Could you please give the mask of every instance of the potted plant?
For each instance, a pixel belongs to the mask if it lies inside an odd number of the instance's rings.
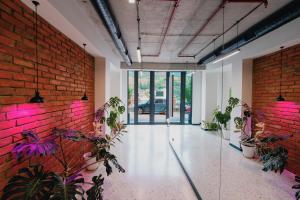
[[[206,131],[214,131],[218,130],[218,124],[212,121],[213,122],[206,121],[202,121],[201,126],[202,129]]]
[[[292,188],[297,190],[295,194],[296,200],[299,200],[300,198],[300,176],[295,176],[295,181],[298,183],[292,187]]]
[[[86,152],[83,156],[87,166],[87,170],[93,171],[97,169],[99,165],[96,161],[97,161],[97,154],[99,149],[106,148],[107,143],[112,142],[122,131],[125,127],[121,121],[120,123],[120,116],[125,112],[125,107],[121,100],[117,97],[113,97],[96,111],[94,123],[93,122],[94,128],[94,133],[91,133],[96,137],[87,137],[85,138],[92,146],[91,152]],[[101,135],[101,129],[105,129],[106,124],[110,130],[110,134],[105,134]]]
[[[247,127],[249,124],[247,123],[251,120],[248,119],[251,117],[252,113],[250,106],[247,105],[249,104],[243,103],[242,106],[242,116],[240,117],[235,117],[234,120],[235,125],[236,129],[240,131],[241,133],[241,140],[240,142],[243,154],[246,158],[253,158],[255,154],[256,150],[255,137],[256,134],[252,135],[252,133],[247,133]],[[255,125],[258,126],[258,124]]]
[[[93,145],[97,143],[96,148],[93,152],[96,158],[96,163],[101,162],[105,166],[108,177],[112,172],[112,164],[119,170],[117,171],[124,173],[125,171],[118,162],[116,156],[110,152],[110,148],[115,142],[115,140],[120,140],[120,136],[125,132],[125,126],[118,122],[118,115],[114,115],[106,118],[102,115],[102,121],[106,121],[111,128],[113,136],[98,137],[89,135],[76,130],[59,129],[55,128],[50,135],[42,139],[33,131],[28,131],[21,133],[24,139],[15,145],[12,152],[17,161],[25,166],[19,170],[17,174],[12,177],[4,188],[2,193],[1,200],[21,199],[24,200],[41,199],[54,200],[65,200],[82,199],[93,200],[101,200],[103,189],[102,187],[104,179],[101,174],[93,177],[91,182],[87,182],[81,174],[81,171],[95,163],[85,164],[80,167],[72,167],[69,160],[66,158],[64,140],[67,140],[81,144],[88,143]],[[41,157],[52,158],[58,161],[61,166],[61,170],[57,171],[46,170],[42,163],[38,163],[33,165],[29,164],[25,167],[26,161],[36,158]],[[87,184],[92,187],[84,189],[82,184]],[[122,113],[123,107],[118,107],[120,113]],[[114,98],[114,102],[119,102],[119,98]]]
[[[221,132],[223,136],[224,139],[229,140],[230,138],[230,131],[228,126],[229,126],[228,122],[230,121],[231,117],[231,113],[234,107],[238,105],[239,101],[239,99],[237,98],[230,97],[228,101],[228,105],[225,110],[225,112],[223,112],[217,108],[213,113],[214,119],[217,123],[218,124],[218,128]]]

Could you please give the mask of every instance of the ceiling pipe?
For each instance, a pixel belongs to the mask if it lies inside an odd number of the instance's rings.
[[[151,54],[145,55],[142,56],[149,57],[157,57],[161,54],[161,50],[166,37],[170,26],[173,20],[175,13],[176,10],[179,5],[180,0],[160,0],[163,1],[170,1],[174,2],[172,10],[169,18],[167,24],[167,28],[166,26],[165,30],[163,34],[163,37],[160,43],[159,49],[157,54],[149,55]]]
[[[130,66],[132,63],[129,53],[121,33],[119,26],[116,21],[108,1],[104,0],[91,0],[92,4],[98,14],[99,15],[111,36],[114,43],[127,65]]]
[[[232,51],[236,48],[236,42],[241,47],[270,32],[291,21],[299,17],[300,17],[300,1],[296,0],[289,3],[272,14],[261,21],[254,25],[244,32],[240,34],[238,38],[235,38],[228,42],[224,46],[224,51],[222,46],[216,49],[207,55],[203,57],[199,60],[198,64],[206,64],[214,60],[219,55],[228,53]]]
[[[227,3],[231,3],[229,2],[235,3],[239,2],[240,3],[255,3],[257,2],[264,3],[266,7],[267,3],[268,5],[268,1],[266,0],[222,0],[220,4],[219,5],[207,19],[206,21],[195,34],[187,43],[179,52],[177,56],[180,57],[195,57],[195,55],[187,55],[182,53],[192,44],[192,43],[196,38],[207,26],[210,22],[216,15],[225,5]]]
[[[193,55],[196,56],[206,49],[207,48],[212,44],[224,34],[225,34],[233,28],[239,23],[241,22],[252,13],[262,5],[264,3],[261,3],[255,7],[251,10],[245,15],[241,17],[238,21],[225,30],[224,33],[220,34],[209,42],[209,43]]]

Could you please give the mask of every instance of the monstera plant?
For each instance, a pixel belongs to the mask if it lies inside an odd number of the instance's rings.
[[[107,176],[112,173],[112,165],[116,167],[118,171],[124,173],[125,171],[118,162],[116,156],[110,152],[110,148],[115,144],[115,140],[120,141],[120,137],[125,132],[125,127],[120,121],[120,115],[125,112],[125,108],[119,97],[112,97],[105,105],[98,110],[95,115],[95,120],[107,125],[111,131],[109,135],[105,134],[98,136],[91,135],[91,133],[87,134],[76,130],[60,129],[54,128],[51,134],[45,138],[41,139],[34,131],[27,131],[22,133],[23,140],[14,146],[12,153],[18,162],[23,162],[37,158],[44,157],[48,158],[52,157],[60,163],[62,171],[51,171],[45,169],[42,162],[33,164],[29,162],[29,166],[21,168],[16,175],[12,177],[4,188],[1,200],[49,200],[75,200],[79,198],[90,200],[102,200],[103,185],[104,179],[101,174],[93,177],[91,182],[87,182],[82,175],[81,172],[89,166],[86,164],[78,168],[72,168],[69,161],[66,157],[64,140],[68,140],[72,142],[82,144],[87,143],[93,146],[93,154],[96,158],[96,163],[102,163],[106,169]],[[82,188],[84,184],[92,185],[86,190]]]

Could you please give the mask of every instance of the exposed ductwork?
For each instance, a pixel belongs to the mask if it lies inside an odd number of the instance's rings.
[[[224,55],[232,51],[236,48],[236,44],[238,43],[240,48],[241,47],[266,34],[295,19],[300,17],[300,1],[294,0],[288,4],[256,24],[251,27],[243,33],[239,35],[239,37],[233,39],[225,44],[224,45],[224,51],[222,46],[219,47],[212,52],[205,56],[199,60],[198,64],[204,64],[208,63],[212,61],[217,57],[221,55]]]
[[[113,40],[125,63],[129,66],[133,63],[132,62],[128,52],[128,50],[122,37],[122,35],[119,26],[116,21],[108,1],[106,0],[91,0],[92,3],[96,11],[102,20]]]
[[[199,29],[195,34],[187,43],[179,52],[177,56],[180,57],[195,57],[196,55],[197,54],[192,55],[188,55],[184,54],[184,52],[192,43],[197,37],[197,36],[201,34],[202,32],[207,26],[210,22],[216,15],[225,5],[227,3],[238,3],[236,2],[245,3],[264,3],[265,6],[269,5],[267,0],[222,0],[218,7],[216,8],[206,20],[205,22]]]

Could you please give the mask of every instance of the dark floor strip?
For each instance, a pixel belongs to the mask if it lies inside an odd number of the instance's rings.
[[[199,193],[190,177],[182,163],[179,158],[177,154],[170,141],[169,140],[169,144],[173,152],[183,171],[191,186],[198,200],[202,200],[202,199]]]

